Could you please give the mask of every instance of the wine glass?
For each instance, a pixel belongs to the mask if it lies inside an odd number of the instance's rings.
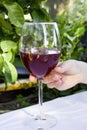
[[[52,127],[56,124],[56,118],[52,116],[47,114],[43,114],[43,90],[42,81],[43,77],[50,73],[53,68],[58,64],[58,61],[60,57],[61,51],[60,39],[59,35],[59,31],[56,23],[54,22],[36,22],[38,23],[30,22],[25,22],[22,29],[22,34],[20,40],[20,54],[22,61],[24,65],[30,73],[36,77],[38,81],[38,94],[39,110],[39,114],[33,118],[31,118],[31,120],[29,123],[31,122],[31,125],[33,129],[34,127],[40,130],[45,129]]]

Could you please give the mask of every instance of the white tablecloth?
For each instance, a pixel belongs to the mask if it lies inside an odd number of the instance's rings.
[[[87,130],[87,92],[83,92],[69,96],[64,97],[55,99],[48,102],[45,102],[43,106],[45,112],[51,114],[49,115],[54,115],[57,119],[57,125],[54,127],[50,129],[53,130]],[[32,130],[29,126],[27,128],[24,124],[24,121],[26,118],[27,120],[29,115],[25,114],[28,112],[31,113],[35,111],[38,107],[38,105],[33,105],[35,106],[26,107],[28,108],[21,109],[6,113],[0,115],[0,130]],[[36,129],[32,129],[34,130]]]

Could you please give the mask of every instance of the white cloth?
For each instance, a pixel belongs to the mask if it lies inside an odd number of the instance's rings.
[[[87,130],[87,92],[80,92],[80,93],[68,96],[55,99],[44,103],[43,108],[45,112],[56,117],[57,119],[57,125],[54,127],[50,129],[53,130]],[[36,111],[38,107],[38,105],[33,105],[35,106],[32,106],[17,110],[10,112],[5,113],[0,115],[0,130],[32,130],[29,126],[27,128],[24,124],[24,120],[28,119],[28,116],[31,116],[26,114],[28,113],[26,112],[32,113],[36,113]],[[34,130],[36,129],[32,129]]]

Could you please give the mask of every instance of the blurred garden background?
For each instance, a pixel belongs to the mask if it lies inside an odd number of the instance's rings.
[[[62,53],[60,61],[64,61],[70,59],[74,59],[81,60],[87,62],[87,0],[0,0],[0,105],[0,110],[6,109],[10,110],[11,109],[16,109],[22,107],[23,107],[37,103],[37,83],[29,83],[27,79],[29,74],[25,68],[24,68],[19,55],[19,43],[21,32],[22,27],[25,21],[33,22],[50,21],[48,22],[53,21],[57,22],[58,28],[59,28],[62,47]],[[83,91],[87,91],[87,85],[81,84],[79,84],[75,86],[75,87],[68,90],[63,91],[59,91],[55,89],[48,89],[46,85],[44,85],[44,101],[47,101],[55,98],[69,95]],[[11,99],[8,100],[12,103],[16,98],[16,103],[11,107],[6,108],[7,103],[8,101],[6,100],[9,96],[9,92],[10,90]],[[18,85],[14,85],[17,84],[18,82]]]

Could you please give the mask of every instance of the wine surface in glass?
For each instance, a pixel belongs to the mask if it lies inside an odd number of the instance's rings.
[[[36,75],[37,79],[41,79],[49,73],[50,73],[50,72],[58,63],[58,61],[60,57],[61,51],[56,49],[42,48],[32,47],[34,48],[28,49],[29,48],[23,49],[22,48],[20,52],[21,58],[23,63],[30,73],[32,73],[35,77]]]

